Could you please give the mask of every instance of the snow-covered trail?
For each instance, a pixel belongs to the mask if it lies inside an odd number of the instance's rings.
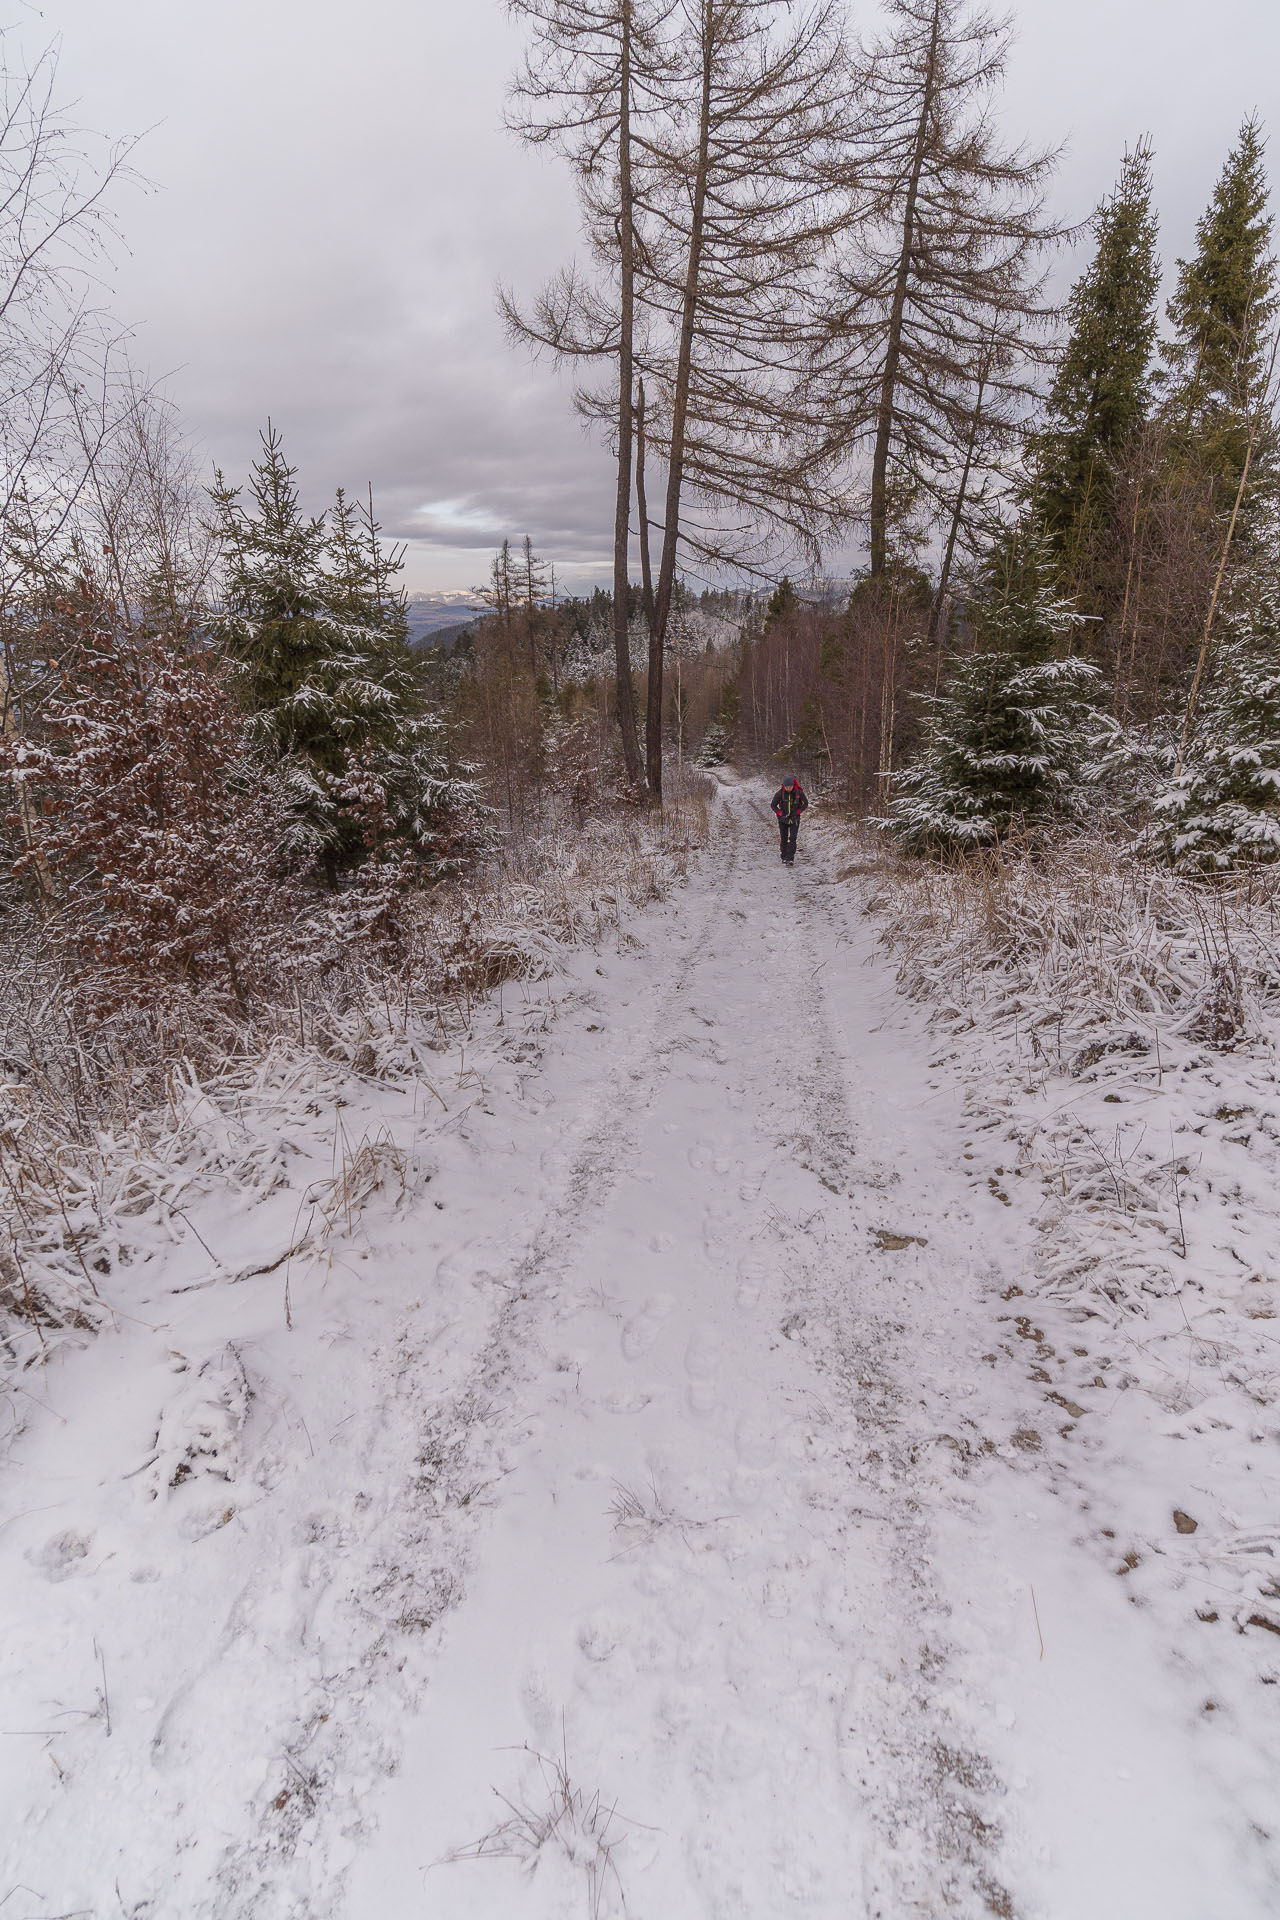
[[[599,1029],[617,1072],[583,1139],[569,1190],[554,1189],[519,1300],[503,1397],[508,1470],[396,1781],[380,1795],[377,1837],[355,1864],[346,1910],[353,1920],[420,1911],[440,1920],[623,1911],[636,1917],[1034,1913],[1060,1920],[1210,1920],[1235,1872],[1231,1837],[1204,1809],[1204,1790],[1159,1658],[1075,1538],[1084,1522],[1035,1477],[1035,1422],[1047,1411],[1040,1391],[984,1362],[1004,1292],[1028,1271],[1027,1228],[993,1176],[977,1185],[958,1091],[932,1069],[922,1017],[899,1000],[842,868],[839,836],[814,825],[794,873],[777,863],[762,788],[729,786],[705,886],[692,891],[649,965],[646,991],[602,989]],[[973,1460],[992,1463],[979,1492],[965,1482]]]
[[[118,1328],[52,1368],[17,1449],[0,1517],[0,1805],[0,1920],[411,1920],[553,1920],[626,1914],[633,1920],[1012,1916],[1039,1920],[1262,1920],[1278,1910],[1274,1842],[1215,1765],[1233,1729],[1200,1717],[1205,1678],[1172,1660],[1098,1546],[1108,1509],[1090,1448],[1114,1396],[1094,1393],[1077,1432],[1079,1471],[1060,1475],[1042,1442],[1091,1391],[1082,1348],[1055,1352],[1026,1309],[1035,1255],[1033,1181],[1017,1177],[1000,1132],[978,1132],[923,1011],[900,998],[842,828],[810,814],[795,870],[782,869],[763,785],[725,777],[710,846],[691,885],[569,963],[552,995],[510,993],[442,1056],[431,1089],[353,1078],[291,1094],[260,1191],[190,1196],[183,1222],[141,1227],[110,1273]],[[287,1324],[279,1265],[345,1142],[400,1151],[405,1193],[346,1205],[319,1258],[294,1264]]]

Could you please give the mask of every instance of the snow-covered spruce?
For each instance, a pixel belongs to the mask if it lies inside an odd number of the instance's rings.
[[[1080,618],[1058,591],[1040,544],[1028,537],[1018,546],[1012,539],[995,557],[977,610],[982,649],[956,665],[945,693],[926,697],[933,719],[923,751],[898,780],[886,825],[903,842],[918,849],[991,845],[1053,816],[1077,811],[1085,775],[1092,716],[1091,697],[1100,677],[1086,661],[1065,653]]]
[[[890,815],[891,830],[909,846],[928,847],[991,845],[1055,814],[1076,810],[1085,766],[1085,725],[1091,712],[1089,696],[1098,677],[1090,664],[1074,657],[1024,667],[1010,654],[977,654],[958,668],[949,691],[933,700],[935,726],[923,754],[900,778]]]
[[[696,756],[696,762],[699,766],[711,768],[723,765],[729,760],[730,742],[727,729],[723,721],[718,718],[711,722],[704,735]]]
[[[353,506],[340,491],[329,515],[310,519],[300,509],[295,478],[275,430],[268,430],[251,473],[249,505],[219,475],[214,497],[225,554],[221,617],[214,623],[215,637],[238,665],[243,697],[253,716],[253,736],[276,785],[288,825],[284,853],[291,865],[320,871],[331,883],[355,869],[409,859],[435,877],[453,868],[462,846],[474,843],[483,811],[470,769],[455,764],[443,716],[430,708],[408,646],[406,602],[394,583],[402,556],[383,551],[373,514]]]
[[[1228,623],[1196,730],[1179,767],[1176,753],[1169,751],[1170,767],[1155,800],[1155,813],[1168,854],[1178,866],[1216,872],[1277,859],[1280,849],[1280,583],[1273,578],[1255,585],[1247,605]]]

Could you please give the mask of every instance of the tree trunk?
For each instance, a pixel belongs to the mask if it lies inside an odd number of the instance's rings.
[[[643,601],[647,625],[651,636],[654,630],[656,618],[650,544],[650,524],[647,509],[646,476],[646,430],[645,425],[646,401],[643,378],[638,381],[636,418],[636,481]]]
[[[650,643],[646,743],[650,788],[661,799],[662,765],[662,714],[664,645],[676,575],[685,436],[701,270],[710,145],[710,124],[715,0],[702,0],[702,67],[698,143],[691,209],[688,258],[683,296],[680,338],[672,413],[662,551]]]
[[[621,279],[618,417],[618,471],[614,550],[613,607],[618,716],[627,781],[634,789],[644,786],[636,729],[635,697],[631,671],[628,609],[634,355],[634,294],[635,260],[630,117],[631,75],[631,3],[624,0],[621,12],[622,31],[619,100],[620,266]]]
[[[30,794],[25,782],[19,781],[16,786],[18,824],[24,847],[30,856],[41,907],[47,914],[55,900],[57,891],[49,864],[40,846]],[[3,638],[0,642],[0,741],[13,748],[24,736],[24,722],[15,693],[10,664],[10,642]]]
[[[877,430],[873,461],[870,515],[870,571],[873,578],[883,573],[887,563],[887,481],[889,453],[895,414],[896,385],[901,351],[901,333],[913,252],[916,208],[936,84],[938,42],[941,28],[942,0],[935,0],[934,10],[921,105],[903,219],[903,239],[893,297],[877,421]]]
[[[1200,642],[1195,670],[1185,711],[1174,777],[1181,776],[1202,680],[1207,662],[1214,619],[1241,505],[1247,485],[1256,437],[1256,429],[1250,434],[1243,466],[1213,585]]]
[[[959,530],[962,523],[988,373],[988,363],[985,354],[980,364],[978,382],[965,456],[957,489],[956,499],[940,572],[937,592],[931,617],[928,644],[937,649],[937,666],[934,691],[936,695],[940,678],[943,640],[942,619]]]

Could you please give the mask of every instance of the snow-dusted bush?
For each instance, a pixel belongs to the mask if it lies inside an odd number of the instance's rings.
[[[215,655],[192,650],[188,633],[136,634],[84,611],[71,621],[72,644],[58,688],[43,705],[39,739],[0,744],[0,780],[20,849],[13,871],[36,884],[57,933],[82,969],[81,998],[92,1014],[168,982],[208,991],[247,1010],[247,994],[270,960],[280,909],[280,884],[273,870],[284,824],[249,756],[245,722],[229,693],[226,673]]]
[[[185,992],[167,998],[148,993],[111,1006],[87,1029],[62,954],[35,904],[11,897],[0,919],[0,1372],[37,1362],[61,1342],[91,1333],[106,1312],[97,1290],[143,1222],[170,1224],[185,1192],[212,1169],[235,1190],[271,1180],[284,1115],[313,1103],[322,1084],[336,1103],[346,1073],[432,1078],[441,1037],[467,1038],[479,998],[507,979],[548,977],[567,947],[599,939],[635,908],[662,896],[683,877],[706,834],[710,781],[693,773],[662,817],[631,808],[592,814],[580,833],[557,811],[543,828],[496,850],[466,877],[402,897],[394,943],[362,936],[352,915],[362,910],[358,886],[311,906],[280,944],[278,990],[251,1001],[248,1018],[230,1019],[224,997]]]

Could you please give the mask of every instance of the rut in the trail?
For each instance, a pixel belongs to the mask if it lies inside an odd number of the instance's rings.
[[[401,1426],[412,1431],[405,1482],[387,1501],[400,1524],[383,1540],[356,1603],[366,1619],[384,1623],[344,1673],[329,1676],[306,1721],[299,1723],[286,1750],[302,1791],[291,1793],[288,1822],[267,1822],[251,1842],[229,1846],[217,1869],[221,1920],[259,1920],[264,1900],[302,1901],[297,1919],[330,1913],[332,1888],[321,1864],[312,1892],[305,1864],[309,1835],[339,1820],[347,1832],[364,1831],[360,1797],[351,1787],[392,1766],[370,1705],[370,1694],[392,1687],[408,1709],[417,1704],[426,1675],[405,1658],[404,1632],[435,1632],[463,1602],[488,1506],[522,1438],[530,1370],[538,1350],[539,1289],[548,1273],[568,1263],[574,1243],[591,1228],[635,1150],[636,1131],[668,1066],[673,1045],[662,1031],[718,921],[738,862],[739,838],[731,826],[718,840],[715,884],[676,944],[655,1001],[652,1021],[614,1064],[604,1086],[557,1149],[545,1206],[527,1226],[523,1247],[453,1249],[444,1258],[473,1264],[498,1296],[491,1327],[465,1378],[443,1402],[424,1403],[416,1386],[413,1349],[420,1334],[409,1322],[381,1359]]]
[[[796,981],[795,1012],[806,1038],[803,1053],[792,1051],[793,1072],[778,1078],[790,1128],[807,1164],[828,1193],[821,1216],[787,1225],[784,1241],[807,1345],[837,1407],[857,1416],[860,1445],[846,1483],[849,1534],[859,1542],[858,1608],[865,1622],[896,1616],[899,1631],[888,1649],[871,1633],[841,1708],[841,1750],[863,1793],[873,1840],[864,1872],[865,1911],[874,1920],[938,1909],[1014,1914],[998,1865],[1003,1787],[995,1767],[937,1702],[947,1693],[948,1602],[938,1588],[928,1516],[935,1476],[922,1470],[920,1425],[907,1416],[914,1355],[908,1328],[872,1284],[867,1246],[878,1202],[907,1212],[915,1241],[928,1238],[930,1203],[927,1191],[899,1192],[900,1177],[886,1157],[885,1116],[869,1088],[854,1119],[849,1060],[830,1019],[823,976],[839,958],[844,935],[827,908],[829,876],[821,857],[801,870],[795,896],[774,913],[771,936],[788,975]],[[851,1267],[851,1248],[863,1256]]]
[[[993,1868],[995,1782],[955,1711],[936,1707],[947,1661],[913,1450],[895,1432],[902,1408],[893,1341],[868,1254],[868,1199],[888,1178],[867,1165],[868,1124],[852,1108],[802,904],[813,879],[755,858],[757,796],[729,787],[708,864],[717,879],[706,911],[683,900],[672,950],[648,957],[660,984],[634,1022],[624,1064],[521,1255],[483,1361],[485,1394],[502,1402],[506,1473],[473,1551],[467,1596],[453,1614],[437,1680],[383,1815],[383,1836],[355,1874],[356,1914],[393,1910],[421,1869],[485,1833],[495,1792],[527,1811],[545,1786],[521,1745],[564,1756],[587,1804],[617,1805],[615,1877],[596,1884],[604,1915],[625,1887],[628,1914],[760,1918],[797,1910],[898,1920],[906,1914],[1010,1912]],[[430,1870],[435,1920],[559,1914],[576,1867],[552,1836],[529,1883],[495,1859]],[[827,964],[840,956],[834,932],[814,922]]]

